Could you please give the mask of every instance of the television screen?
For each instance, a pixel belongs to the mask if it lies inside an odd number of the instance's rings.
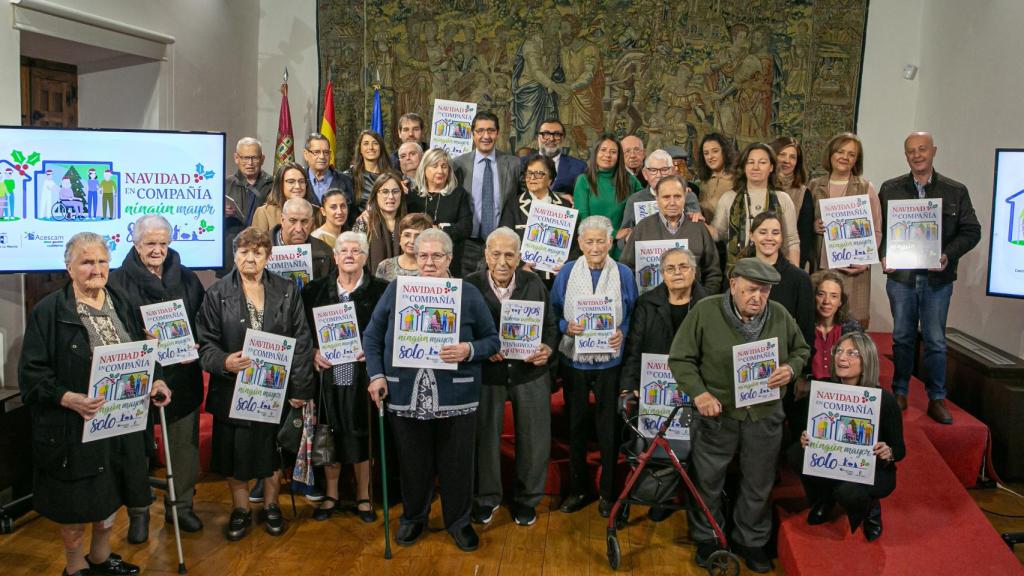
[[[64,270],[64,245],[76,232],[89,231],[102,235],[111,249],[111,267],[118,267],[132,246],[134,221],[145,214],[160,214],[172,225],[172,247],[180,253],[184,265],[194,268],[217,268],[223,265],[224,133],[207,133],[0,127],[0,272],[55,271]]]
[[[994,296],[1024,298],[1024,149],[996,149],[994,191],[987,294]]]

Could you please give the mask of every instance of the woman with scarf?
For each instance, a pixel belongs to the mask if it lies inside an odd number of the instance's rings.
[[[791,197],[797,217],[797,230],[800,241],[800,268],[806,268],[815,252],[816,235],[814,229],[814,203],[807,185],[808,177],[802,147],[796,138],[785,136],[772,140],[771,147],[776,153],[778,164],[777,182],[781,190]]]
[[[356,221],[353,230],[366,234],[369,244],[369,250],[367,262],[369,269],[375,271],[380,263],[401,253],[397,228],[399,222],[406,214],[405,196],[399,175],[389,171],[378,176],[373,185],[366,209]]]

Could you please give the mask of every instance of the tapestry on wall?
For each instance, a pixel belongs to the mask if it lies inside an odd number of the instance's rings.
[[[709,132],[723,132],[740,145],[788,134],[802,141],[810,168],[819,165],[824,144],[836,133],[854,129],[868,0],[683,0],[673,3],[649,0],[602,1],[534,0],[501,3],[478,0],[377,0],[364,3],[321,0],[318,5],[321,81],[332,71],[338,127],[339,166],[349,164],[356,134],[368,125],[374,82],[382,87],[385,139],[393,146],[397,119],[404,112],[417,112],[429,122],[434,98],[475,102],[500,117],[502,148],[511,151],[536,146],[536,128],[544,118],[559,117],[568,128],[564,146],[583,159],[599,133],[640,134],[648,148],[678,145],[696,154],[700,139]]]

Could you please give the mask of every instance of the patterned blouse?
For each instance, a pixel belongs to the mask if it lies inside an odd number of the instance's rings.
[[[438,386],[433,369],[420,369],[415,378],[412,400],[412,410],[411,417],[418,420],[430,420],[454,417],[473,413],[477,407],[458,409],[441,410],[437,409],[438,401]],[[409,417],[409,413],[403,413],[402,416]]]
[[[408,269],[401,267],[398,260],[401,256],[397,256],[381,261],[378,265],[376,271],[375,276],[388,282],[395,280],[397,276],[419,276],[417,268]]]
[[[76,309],[83,324],[87,330],[90,346],[93,350],[98,346],[110,345],[130,342],[131,338],[113,307],[110,295],[104,288],[104,300],[99,310],[81,302],[77,302]]]

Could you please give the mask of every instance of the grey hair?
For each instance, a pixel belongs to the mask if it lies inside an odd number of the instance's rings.
[[[667,250],[660,255],[659,267],[663,269],[665,265],[665,262],[669,256],[681,254],[686,257],[690,266],[696,269],[697,263],[696,257],[693,252],[686,248],[676,247]]]
[[[450,156],[444,149],[438,148],[432,148],[424,153],[414,179],[416,185],[420,196],[425,197],[429,194],[426,182],[425,170],[429,167],[437,166],[441,161],[445,161],[449,166],[449,179],[446,185],[440,192],[441,195],[447,195],[454,191],[458,185],[452,166],[452,160]]]
[[[644,167],[650,167],[653,160],[662,160],[667,161],[671,166],[673,163],[673,159],[671,155],[666,151],[662,149],[656,149],[649,154],[646,158],[644,163]]]
[[[106,253],[108,258],[110,257],[110,251],[107,243],[102,236],[93,232],[79,232],[72,236],[67,242],[64,255],[64,259],[66,267],[70,265],[79,251],[90,245],[100,245]]]
[[[450,257],[453,252],[453,243],[449,235],[440,229],[434,228],[429,228],[420,233],[415,242],[415,248],[417,253],[422,242],[441,242],[444,252]]]
[[[253,137],[244,137],[237,141],[235,152],[238,153],[243,146],[247,146],[254,145],[258,147],[262,154],[262,146],[261,142],[257,139]]]
[[[581,237],[586,230],[599,230],[604,232],[610,238],[613,236],[614,228],[609,218],[601,215],[593,215],[586,218],[579,224],[578,233]]]
[[[368,240],[365,233],[352,231],[344,231],[336,239],[334,249],[333,249],[336,255],[340,250],[342,243],[347,242],[356,242],[364,253],[368,254],[369,248]]]
[[[132,231],[133,243],[138,245],[145,233],[152,230],[164,230],[171,236],[172,230],[172,226],[166,218],[158,214],[147,214],[137,219],[134,224]]]
[[[843,342],[849,340],[854,348],[860,353],[862,371],[857,386],[876,388],[880,387],[879,378],[879,364],[877,348],[872,339],[862,332],[856,331],[842,335],[829,353],[832,359],[831,366],[831,376],[836,379],[836,353]]]
[[[518,252],[520,247],[520,239],[518,234],[508,227],[499,227],[492,231],[488,236],[485,243],[485,246],[489,246],[492,239],[497,239],[504,238],[515,242],[516,252]]]
[[[414,141],[407,141],[400,144],[396,151],[401,154],[401,150],[408,145],[415,146],[416,149],[423,153],[422,149],[419,143]]]
[[[292,210],[301,210],[312,217],[313,213],[313,209],[311,204],[303,198],[289,198],[284,204],[282,210],[282,215],[287,213]]]

